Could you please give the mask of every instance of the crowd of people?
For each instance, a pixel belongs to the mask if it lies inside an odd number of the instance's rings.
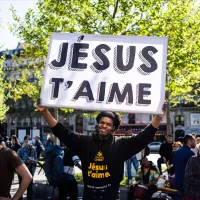
[[[7,137],[0,141],[0,158],[8,161],[3,163],[5,166],[0,165],[0,176],[4,177],[0,182],[0,197],[10,198],[10,189],[14,173],[17,172],[19,179],[19,189],[12,199],[22,199],[23,193],[27,188],[27,199],[32,199],[33,193],[33,178],[38,160],[41,156],[45,158],[44,170],[49,184],[57,187],[59,192],[59,199],[63,200],[69,197],[73,200],[78,198],[78,192],[77,183],[74,177],[74,165],[82,169],[84,184],[83,200],[104,199],[116,200],[120,199],[119,185],[124,176],[124,163],[126,163],[127,174],[128,178],[127,184],[132,185],[134,181],[142,185],[147,191],[145,198],[150,198],[158,189],[157,185],[159,179],[162,175],[162,163],[166,164],[171,187],[178,190],[188,200],[196,200],[200,198],[198,187],[200,180],[199,176],[200,138],[196,138],[195,134],[191,135],[187,135],[178,142],[173,142],[172,135],[166,135],[166,141],[161,146],[159,151],[160,157],[157,162],[157,166],[146,158],[150,152],[148,145],[153,139],[162,118],[165,114],[165,109],[163,115],[155,115],[153,122],[137,135],[133,135],[129,132],[123,137],[112,136],[112,133],[119,128],[122,119],[118,113],[110,112],[100,112],[96,119],[98,124],[96,133],[89,135],[83,135],[74,133],[60,123],[56,121],[46,107],[38,106],[38,109],[51,128],[54,135],[63,143],[64,147],[53,145],[53,140],[49,140],[45,149],[41,141],[39,136],[35,138],[35,144],[29,135],[25,136],[22,145],[14,134],[10,140]],[[131,171],[132,163],[136,174],[134,180]],[[137,189],[133,189],[133,195],[137,195]]]
[[[18,174],[19,186],[18,190],[12,199],[15,200],[22,200],[24,192],[27,190],[27,200],[33,200],[33,179],[38,161],[41,157],[45,163],[43,168],[49,184],[54,184],[53,186],[57,188],[59,192],[59,200],[64,200],[68,197],[72,200],[76,200],[78,197],[78,190],[77,183],[74,177],[74,166],[78,166],[81,170],[80,160],[69,148],[65,147],[61,147],[57,145],[54,145],[52,138],[49,138],[45,148],[41,141],[39,136],[38,136],[32,140],[31,136],[27,135],[24,138],[23,143],[20,143],[17,137],[14,134],[10,139],[10,141],[8,137],[0,138],[0,163],[4,163],[0,165],[0,169],[2,169],[0,173],[0,199],[2,200],[5,196],[5,199],[10,199],[10,190],[15,171]]]

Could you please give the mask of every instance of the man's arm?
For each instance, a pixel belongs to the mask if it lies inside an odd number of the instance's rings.
[[[152,185],[154,185],[158,182],[159,178],[160,177],[156,178],[149,183],[150,184],[148,184],[144,186],[148,187]]]
[[[59,140],[65,144],[65,145],[74,150],[74,152],[75,152],[80,155],[80,149],[82,142],[83,141],[80,141],[82,137],[78,134],[72,133],[60,123],[59,124],[55,118],[54,120],[54,118],[51,114],[47,109],[46,107],[38,106],[37,107],[38,111],[39,110],[46,121],[52,129],[54,135],[59,138]]]
[[[39,106],[38,105],[38,109],[44,118],[45,120],[51,128],[55,127],[57,123],[57,121],[51,114],[47,109],[47,108]]]
[[[121,148],[121,152],[122,150],[124,160],[126,160],[130,158],[132,156],[136,154],[143,149],[151,142],[152,142],[155,134],[162,118],[165,115],[156,115],[152,121],[152,124],[145,127],[145,129],[135,136],[130,137],[126,137],[122,139]]]
[[[32,176],[27,168],[25,164],[23,164],[19,166],[15,169],[17,173],[17,174],[21,176],[22,180],[21,185],[20,183],[19,188],[12,199],[14,200],[18,200],[24,193],[28,187],[30,183],[32,180]]]

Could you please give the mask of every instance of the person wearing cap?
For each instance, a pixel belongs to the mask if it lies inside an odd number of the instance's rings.
[[[32,176],[34,176],[35,171],[37,162],[37,153],[34,147],[33,148],[33,143],[31,137],[29,136],[27,137],[25,136],[23,144],[23,147],[20,148],[17,153],[29,170]],[[33,186],[33,182],[32,180],[28,188],[27,189],[27,200],[32,200],[33,191],[32,184]],[[19,184],[21,183],[21,179],[19,177]],[[23,199],[21,196],[20,200]]]
[[[84,135],[73,133],[63,125],[55,120],[46,107],[40,106],[38,104],[38,109],[44,118],[52,129],[54,135],[77,155],[78,155],[81,161],[84,184],[83,200],[103,199],[106,200],[116,200],[120,199],[119,194],[119,188],[120,182],[123,178],[124,162],[145,148],[153,139],[162,118],[165,114],[165,108],[163,108],[164,114],[155,116],[150,125],[149,125],[136,136],[122,137],[113,136],[113,134],[119,127],[122,121],[120,115],[114,112],[100,112],[96,118],[98,125],[96,133],[92,135]]]
[[[157,161],[157,165],[160,171],[161,176],[162,174],[161,164],[165,163],[166,164],[169,160],[171,156],[173,149],[172,147],[173,143],[173,136],[170,134],[169,133],[166,137],[166,141],[165,142],[161,144],[159,151],[160,156],[161,156]]]

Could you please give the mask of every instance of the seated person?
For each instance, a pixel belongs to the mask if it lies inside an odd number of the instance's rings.
[[[44,153],[45,162],[44,167],[45,174],[50,184],[57,187],[59,192],[59,200],[66,200],[67,197],[70,197],[71,200],[77,200],[78,196],[78,190],[77,183],[74,177],[74,165],[75,165],[81,169],[81,165],[79,164],[79,160],[78,156],[75,156],[68,148],[62,149],[59,146],[55,145],[53,146],[49,146],[45,152]]]
[[[78,188],[77,183],[74,177],[74,165],[78,167],[80,169],[82,169],[80,162],[79,164],[80,160],[79,157],[75,155],[74,154],[69,148],[65,148],[64,150],[63,167],[64,165],[63,169],[65,174],[64,176],[60,176],[60,178],[58,181],[58,187],[57,185],[59,192],[59,200],[67,200],[65,199],[69,196],[71,200],[77,200],[78,198]]]
[[[147,187],[148,189],[148,193],[149,199],[157,190],[157,183],[160,176],[159,171],[159,169],[150,161],[148,161],[147,157],[143,157],[141,161],[141,167],[139,169],[139,175],[141,182],[141,184]]]

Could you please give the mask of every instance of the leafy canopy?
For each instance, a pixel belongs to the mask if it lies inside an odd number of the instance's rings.
[[[12,32],[25,42],[26,46],[24,56],[34,61],[37,60],[39,64],[32,66],[35,74],[40,80],[35,83],[27,83],[27,73],[23,69],[23,75],[14,91],[18,94],[17,99],[24,93],[33,98],[38,98],[42,81],[41,71],[43,71],[46,57],[48,50],[48,43],[52,32],[68,32],[72,33],[77,32],[92,34],[132,35],[141,36],[152,36],[169,37],[168,48],[167,69],[168,81],[166,87],[170,94],[169,100],[174,103],[178,103],[180,97],[187,102],[194,100],[194,95],[198,95],[199,87],[193,90],[194,86],[199,83],[200,71],[199,65],[200,51],[199,45],[200,41],[199,26],[200,10],[199,1],[191,0],[140,0],[80,0],[39,0],[37,4],[37,10],[30,9],[26,14],[24,19],[20,19],[13,7],[11,8],[15,22],[10,28]],[[196,98],[196,102],[200,101]]]

